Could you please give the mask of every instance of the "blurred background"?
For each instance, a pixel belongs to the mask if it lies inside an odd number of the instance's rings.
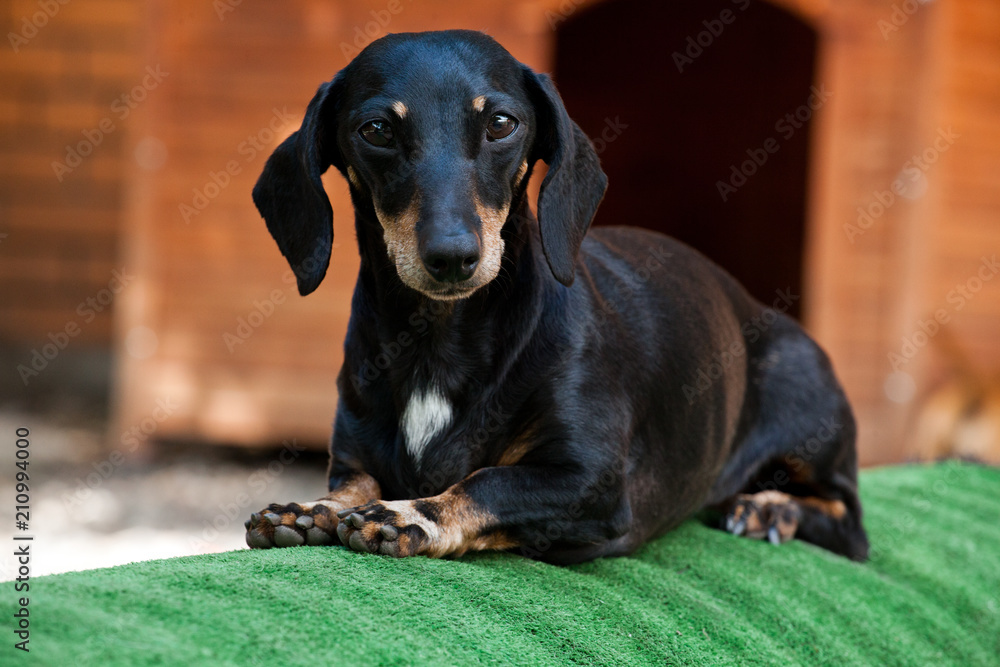
[[[336,242],[329,276],[314,295],[301,299],[249,196],[268,154],[299,125],[310,97],[363,47],[386,33],[463,27],[487,32],[536,70],[552,72],[571,115],[595,142],[611,184],[594,224],[632,224],[658,229],[688,242],[727,268],[765,303],[784,302],[829,353],[858,415],[863,466],[951,456],[1000,461],[1000,36],[1000,4],[993,0],[490,0],[468,3],[421,0],[323,1],[7,0],[0,2],[6,45],[0,48],[0,438],[4,443],[0,497],[13,498],[15,430],[30,429],[35,574],[241,547],[244,517],[267,502],[312,499],[324,490],[325,454],[337,397],[335,384],[358,261],[348,189],[333,169],[324,180],[335,211]],[[13,577],[13,562],[6,556],[0,575]]]

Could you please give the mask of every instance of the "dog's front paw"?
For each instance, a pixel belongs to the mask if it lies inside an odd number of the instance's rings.
[[[738,536],[742,535],[754,539],[768,539],[771,543],[776,545],[792,539],[796,533],[801,515],[801,508],[791,496],[777,491],[765,491],[754,494],[742,494],[737,497],[725,519],[725,530]]]
[[[425,552],[437,530],[435,524],[414,508],[413,501],[373,501],[358,507],[345,509],[336,514],[341,519],[337,531],[341,543],[355,551],[384,554],[395,557],[410,556]]]
[[[253,514],[245,523],[246,531],[246,541],[249,547],[263,549],[274,547],[288,547],[306,545],[316,546],[337,544],[336,533],[338,520],[328,507],[322,504],[302,504],[292,503],[287,505],[272,504],[260,512]]]

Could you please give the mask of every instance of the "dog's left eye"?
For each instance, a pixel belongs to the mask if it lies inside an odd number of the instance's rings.
[[[359,130],[359,133],[366,142],[377,147],[388,147],[392,145],[394,135],[391,127],[388,122],[380,120],[367,121]]]
[[[514,118],[505,114],[494,114],[491,118],[487,126],[487,140],[492,141],[502,139],[508,137],[514,132],[518,125],[518,121]]]

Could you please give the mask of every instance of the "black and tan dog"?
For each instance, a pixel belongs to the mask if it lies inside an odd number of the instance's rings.
[[[255,548],[341,543],[355,550],[394,555],[456,556],[470,550],[507,549],[560,564],[628,553],[705,507],[720,509],[729,532],[779,542],[798,537],[854,559],[865,559],[868,549],[856,489],[855,427],[852,412],[824,354],[792,320],[752,299],[729,275],[689,248],[662,235],[621,226],[587,231],[607,183],[588,138],[570,119],[551,80],[519,63],[495,41],[479,32],[446,32],[390,35],[373,43],[314,96],[302,126],[272,154],[252,194],[268,228],[295,271],[301,294],[311,293],[322,281],[331,255],[332,211],[320,177],[331,164],[349,180],[361,261],[347,337],[329,467],[329,494],[314,502],[270,506],[247,521],[247,543]],[[539,195],[537,222],[528,205],[525,188],[537,159],[549,164]]]

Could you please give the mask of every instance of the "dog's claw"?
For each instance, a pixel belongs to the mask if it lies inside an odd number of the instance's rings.
[[[735,521],[730,531],[728,531],[737,536],[742,536],[746,531],[747,526],[747,522],[745,518],[738,519],[740,520]]]
[[[767,535],[770,543],[776,546],[780,546],[781,542],[781,538],[777,526],[773,525],[769,527]]]
[[[263,518],[270,522],[274,526],[279,526],[281,523],[281,518],[279,515],[272,513],[266,513]]]
[[[347,518],[347,522],[355,528],[359,529],[363,527],[365,523],[365,519],[360,513],[354,512]]]
[[[250,521],[249,519],[244,522],[245,529],[248,530],[251,528],[252,524],[251,519]]]
[[[251,526],[257,526],[261,519],[261,517],[260,513],[253,513],[250,518],[250,522]]]
[[[384,539],[391,541],[398,539],[398,532],[396,528],[392,526],[388,525],[383,525],[380,530],[381,534]]]
[[[339,519],[343,519],[348,516],[354,512],[354,508],[347,508],[337,512],[336,514]]]
[[[303,530],[307,530],[313,527],[314,521],[312,517],[307,515],[303,515],[296,518],[295,525],[299,528]]]

